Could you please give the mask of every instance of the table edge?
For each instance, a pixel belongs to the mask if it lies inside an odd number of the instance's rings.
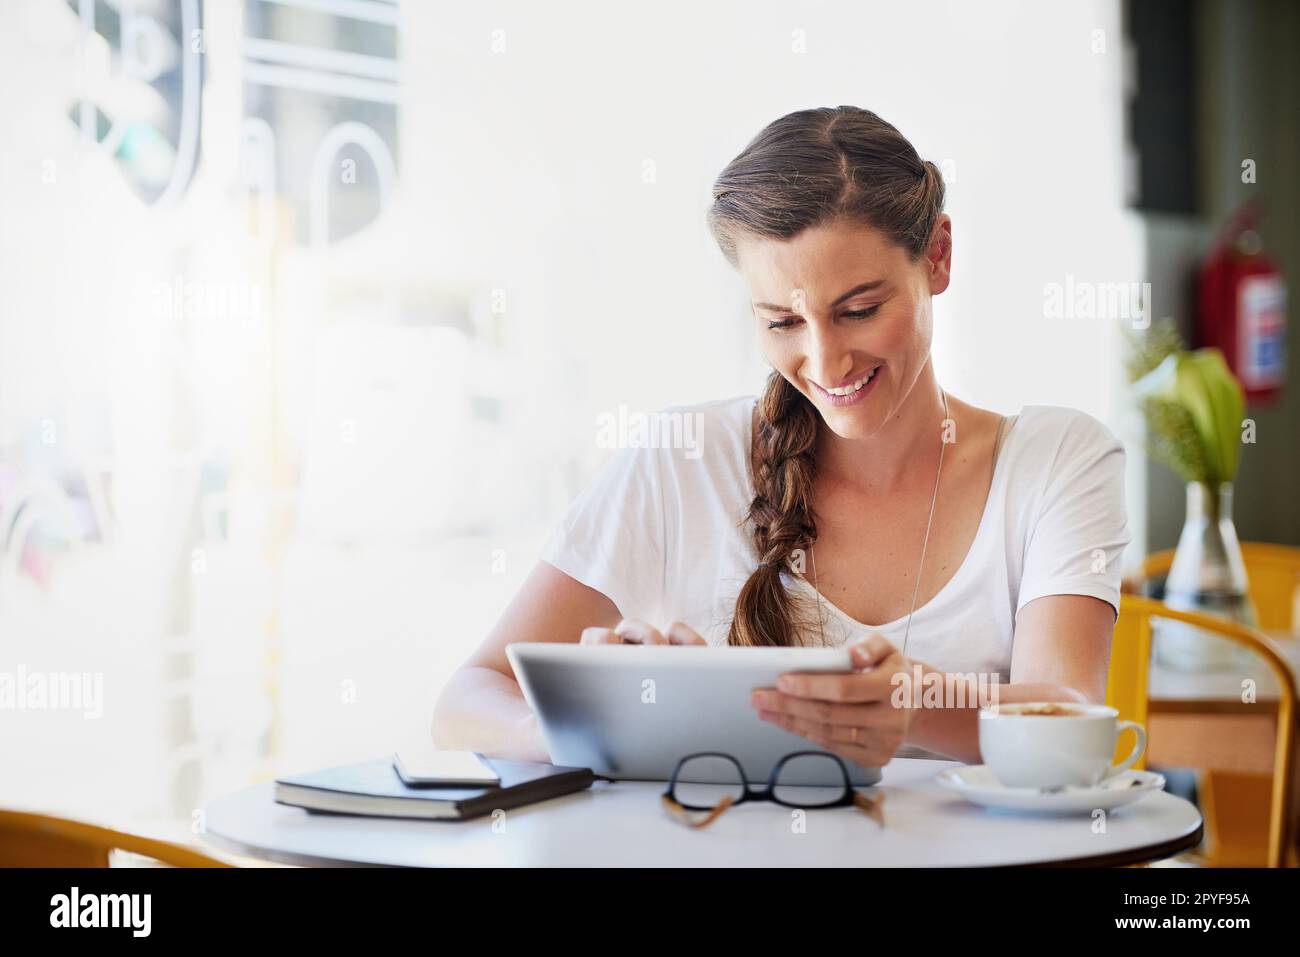
[[[1164,859],[1201,843],[1204,837],[1204,816],[1197,808],[1197,825],[1186,834],[1150,845],[1144,845],[1120,851],[1056,860],[1007,863],[957,865],[929,865],[934,869],[969,870],[1026,868],[1033,869],[1081,867],[1096,868],[1125,866]],[[360,861],[295,852],[258,848],[212,831],[204,831],[200,837],[216,848],[242,856],[291,866],[341,868],[421,869],[421,865],[396,864],[370,861]],[[611,864],[597,867],[582,865],[584,869],[624,869],[624,865]],[[540,869],[565,868],[572,865],[528,865]],[[860,866],[855,869],[897,869],[897,866]],[[853,865],[822,865],[837,868],[853,868]],[[758,865],[753,868],[776,868],[780,865]],[[661,869],[672,869],[671,864]],[[263,786],[251,785],[249,789]]]

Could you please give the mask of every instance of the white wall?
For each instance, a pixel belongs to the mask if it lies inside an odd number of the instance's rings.
[[[524,274],[544,288],[544,313],[531,319],[528,331],[542,345],[586,356],[593,403],[667,404],[728,394],[759,382],[742,289],[706,236],[703,224],[712,179],[763,125],[791,109],[846,103],[871,108],[899,127],[924,155],[955,171],[949,202],[955,233],[955,282],[938,304],[940,368],[957,393],[1007,411],[1035,401],[1072,405],[1114,419],[1114,325],[1043,319],[1043,285],[1066,277],[1115,282],[1140,279],[1132,227],[1123,214],[1119,4],[963,3],[798,4],[747,2],[649,6],[630,18],[604,4],[569,4],[585,12],[558,16],[552,6],[406,5],[404,161],[408,207],[437,237],[409,249],[422,268],[469,268],[508,278]],[[506,53],[489,54],[494,28],[505,31]],[[642,161],[656,163],[657,183],[642,183]],[[1094,30],[1104,31],[1105,53],[1093,53]],[[806,53],[791,52],[801,30]]]

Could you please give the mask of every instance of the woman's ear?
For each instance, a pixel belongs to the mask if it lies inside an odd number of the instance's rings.
[[[930,246],[925,255],[925,261],[929,271],[929,289],[932,296],[944,292],[949,284],[951,267],[952,245],[951,218],[946,214],[940,213],[932,233]]]

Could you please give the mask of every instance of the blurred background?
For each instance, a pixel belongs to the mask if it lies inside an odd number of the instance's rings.
[[[1279,2],[753,2],[612,4],[361,0],[5,0],[0,22],[0,671],[102,675],[102,711],[0,709],[0,802],[149,830],[190,832],[204,800],[278,773],[373,757],[424,741],[440,686],[492,625],[566,505],[610,453],[597,442],[597,417],[756,392],[764,379],[745,292],[703,226],[713,178],[765,123],[798,108],[852,104],[878,111],[945,172],[955,240],[953,284],[936,302],[936,362],[943,383],[961,398],[1010,414],[1031,403],[1075,406],[1103,419],[1129,446],[1130,563],[1176,542],[1186,522],[1184,479],[1142,454],[1149,437],[1124,364],[1132,335],[1167,317],[1189,348],[1214,343],[1198,316],[1196,274],[1242,203],[1259,201],[1250,241],[1283,280],[1299,269],[1300,7]],[[1273,322],[1286,308],[1266,301],[1233,513],[1240,539],[1300,546],[1300,391]]]

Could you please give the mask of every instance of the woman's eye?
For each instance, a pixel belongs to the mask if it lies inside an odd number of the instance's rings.
[[[881,307],[877,304],[862,310],[850,311],[843,312],[843,315],[850,318],[868,318],[875,315]]]
[[[880,308],[880,304],[876,304],[864,309],[852,311],[846,311],[840,315],[854,319],[865,319],[874,316]],[[771,330],[785,329],[795,325],[800,321],[799,317],[784,317],[784,318],[770,322],[767,328]]]

